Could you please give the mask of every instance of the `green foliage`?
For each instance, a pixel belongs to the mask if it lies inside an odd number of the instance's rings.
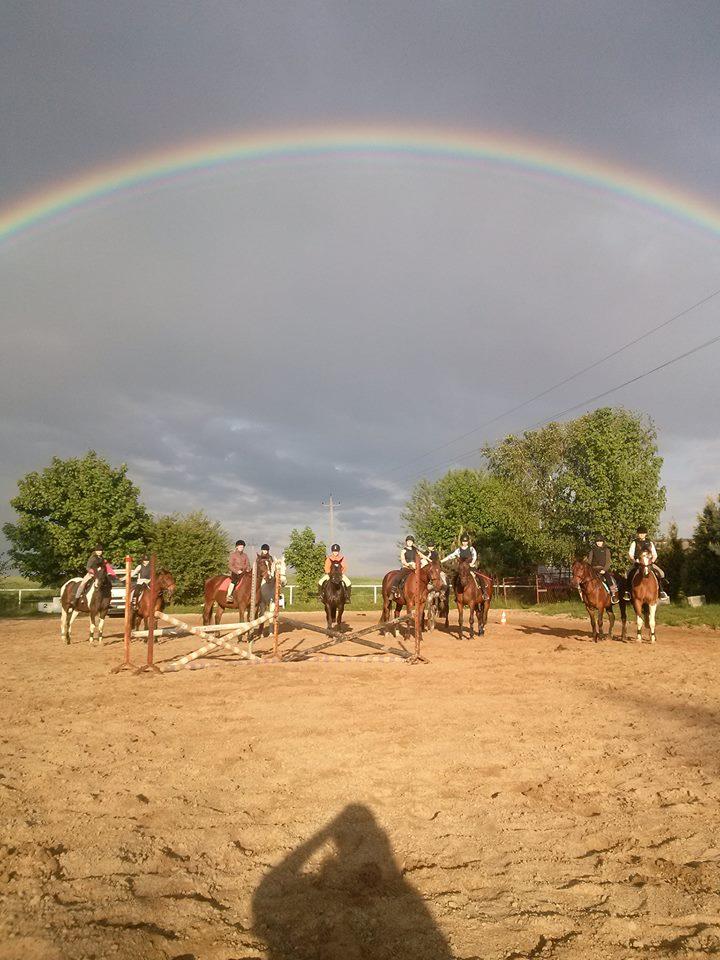
[[[671,523],[669,528],[668,535],[658,547],[658,564],[664,571],[669,582],[669,594],[672,600],[676,600],[683,591],[683,587],[685,580],[688,556],[678,535],[678,529],[676,523]]]
[[[499,575],[531,564],[543,540],[538,515],[532,511],[521,491],[510,479],[492,476],[484,471],[465,469],[450,472],[434,483],[423,480],[415,488],[401,518],[423,547],[432,538],[444,554],[457,546],[461,535],[467,534],[480,552],[481,561]]]
[[[12,568],[12,565],[8,557],[4,554],[0,554],[0,581],[4,581],[9,575]]]
[[[114,467],[90,450],[83,458],[55,459],[42,472],[30,472],[18,482],[18,495],[10,502],[18,515],[17,523],[7,523],[2,529],[12,545],[9,552],[11,561],[21,574],[37,579],[42,585],[55,585],[83,570],[88,557],[97,542],[103,542],[107,557],[116,559],[138,550],[144,541],[150,525],[149,514],[139,500],[139,490],[127,476],[127,466]]]
[[[708,601],[720,599],[720,495],[715,502],[709,498],[698,518],[694,533],[692,545],[687,564],[685,589],[688,594],[704,594]]]
[[[228,565],[229,543],[227,535],[218,522],[211,520],[202,510],[184,515],[176,514],[161,517],[152,525],[151,548],[156,555],[158,569],[167,568],[172,574],[176,582],[175,598],[179,604],[197,601],[203,594],[204,583],[208,578],[227,571]]]
[[[526,432],[522,437],[509,436],[499,443],[482,449],[491,474],[513,483],[521,490],[529,505],[538,514],[548,560],[566,560],[576,551],[580,550],[596,531],[603,534],[617,561],[622,558],[637,525],[644,524],[651,530],[656,527],[665,502],[665,489],[660,484],[662,458],[658,455],[654,425],[645,416],[622,409],[602,408],[565,423],[553,423],[537,431]]]
[[[307,601],[317,594],[317,582],[322,575],[326,553],[326,545],[321,542],[316,542],[316,535],[310,527],[305,527],[302,531],[292,530],[285,554],[286,562],[295,569],[299,595],[301,600]]]

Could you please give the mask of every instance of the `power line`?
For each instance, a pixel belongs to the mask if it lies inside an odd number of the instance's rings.
[[[618,355],[701,306],[720,294],[720,288],[692,305],[581,369],[548,387],[535,395],[504,411],[467,432],[441,444],[411,459],[375,475],[376,479],[390,475],[458,442],[494,424],[500,420],[520,410],[579,377]]]
[[[635,383],[692,355],[720,341],[720,334],[710,339],[616,386],[584,400],[531,425],[526,430],[536,429],[572,412],[604,398],[617,391]],[[479,447],[463,454],[433,465],[429,470],[434,470],[452,463],[464,460],[479,453]],[[423,472],[412,476],[404,482],[408,483],[423,476]]]

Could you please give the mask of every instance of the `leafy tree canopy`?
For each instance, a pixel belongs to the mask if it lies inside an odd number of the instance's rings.
[[[18,482],[18,494],[10,503],[19,516],[17,522],[5,524],[3,530],[11,545],[8,555],[21,574],[39,580],[43,585],[54,586],[83,570],[88,557],[98,541],[104,543],[107,557],[118,559],[141,548],[150,526],[150,516],[140,501],[138,489],[128,477],[126,465],[114,467],[92,450],[83,457],[66,459],[55,458],[43,471],[29,473]]]
[[[695,593],[704,594],[708,601],[720,601],[720,495],[716,500],[708,499],[698,518],[694,533],[686,574],[686,591],[691,594]]]
[[[316,541],[316,535],[309,526],[300,531],[296,529],[292,530],[285,556],[287,563],[295,569],[298,588],[301,599],[309,599],[317,594],[317,581],[322,576],[325,558],[327,552],[325,543]]]
[[[229,538],[218,522],[211,520],[202,510],[184,515],[176,514],[161,517],[153,523],[151,537],[151,549],[156,555],[157,569],[167,568],[172,574],[176,582],[175,599],[181,603],[193,602],[202,596],[205,581],[213,576],[226,571],[228,566]]]
[[[523,492],[533,510],[538,512],[542,529],[555,550],[561,548],[567,557],[596,533],[602,533],[617,559],[623,554],[637,526],[641,524],[655,530],[665,502],[665,489],[660,483],[662,460],[658,452],[654,424],[643,415],[623,409],[604,407],[565,423],[553,423],[539,430],[525,433],[522,437],[508,436],[498,444],[482,448],[490,473],[513,483]]]

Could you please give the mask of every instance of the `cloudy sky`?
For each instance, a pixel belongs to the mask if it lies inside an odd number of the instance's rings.
[[[0,244],[1,337],[0,520],[6,520],[18,477],[52,458],[96,449],[115,462],[125,461],[153,511],[205,509],[235,536],[282,546],[291,528],[308,523],[327,538],[326,498],[338,499],[337,534],[356,571],[380,573],[394,557],[402,505],[418,475],[438,476],[452,461],[476,465],[479,443],[526,428],[720,333],[720,295],[590,373],[462,440],[436,450],[720,289],[720,235],[611,193],[482,163],[361,154],[225,166],[93,203]],[[357,124],[428,127],[512,136],[610,162],[720,204],[720,3],[709,2],[512,2],[392,0],[381,2],[162,2],[5,0],[0,11],[0,209],[82,172],[187,142],[280,129]],[[687,534],[706,496],[720,491],[718,344],[612,395],[612,402],[651,412],[657,423],[668,491],[668,513]]]

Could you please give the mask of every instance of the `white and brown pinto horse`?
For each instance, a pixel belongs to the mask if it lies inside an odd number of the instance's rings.
[[[644,549],[640,554],[635,572],[629,578],[629,588],[637,624],[637,642],[642,642],[642,636],[643,626],[647,625],[650,635],[650,643],[654,644],[656,640],[655,628],[656,614],[660,591],[659,581],[652,567],[653,563],[651,552]],[[647,611],[647,624],[644,615],[645,607]]]
[[[111,603],[112,581],[105,567],[97,572],[90,586],[76,602],[74,600],[77,588],[81,578],[77,577],[66,582],[61,589],[61,638],[70,645],[72,625],[80,613],[89,613],[90,621],[89,643],[101,645],[103,640],[103,626]]]

